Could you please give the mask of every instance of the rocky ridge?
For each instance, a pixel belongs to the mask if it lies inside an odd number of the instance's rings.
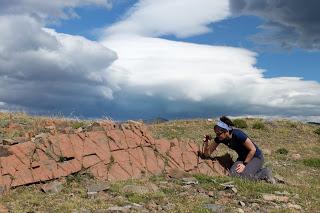
[[[200,173],[211,176],[224,175],[228,175],[227,167],[231,164],[231,159],[227,156],[220,158],[204,160],[198,157],[199,145],[190,140],[178,140],[154,139],[148,131],[146,126],[137,122],[129,122],[120,124],[110,121],[94,122],[87,130],[80,129],[74,132],[57,133],[55,126],[51,124],[49,133],[42,133],[29,138],[29,140],[17,143],[10,141],[0,146],[0,188],[7,190],[13,187],[55,179],[66,176],[81,171],[86,170],[99,179],[107,181],[134,179],[157,174],[168,173],[172,170],[177,170],[191,174]]]

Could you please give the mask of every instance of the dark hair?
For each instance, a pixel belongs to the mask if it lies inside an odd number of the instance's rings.
[[[231,121],[232,120],[225,116],[222,116],[221,118],[220,116],[220,121],[224,122],[225,123],[229,126],[234,126],[233,122]]]
[[[231,127],[234,126],[233,122],[229,118],[225,116],[221,116],[220,119],[220,121],[224,122],[226,124]],[[220,127],[217,125],[215,125],[214,127],[214,131],[215,130],[222,132],[227,132],[228,130],[225,129]],[[233,131],[231,130],[229,130],[229,134],[230,133]]]

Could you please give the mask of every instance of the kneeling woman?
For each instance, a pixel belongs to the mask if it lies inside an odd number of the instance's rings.
[[[204,142],[204,156],[210,156],[212,152],[216,149],[219,144],[222,143],[234,150],[235,150],[238,155],[236,162],[232,166],[230,170],[230,175],[246,178],[252,180],[265,180],[270,183],[275,183],[275,181],[271,174],[270,170],[266,168],[262,168],[264,161],[264,157],[262,151],[258,147],[244,132],[239,129],[232,128],[233,124],[231,120],[227,117],[223,116],[214,127],[214,129],[216,136],[213,142],[209,144],[210,138],[209,141],[207,136]]]

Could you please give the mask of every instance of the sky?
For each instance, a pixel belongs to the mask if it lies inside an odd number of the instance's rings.
[[[33,114],[60,115],[69,117],[96,118],[107,117],[116,120],[163,118],[171,119],[216,117],[221,115],[238,116],[263,116],[296,118],[311,121],[320,121],[320,16],[316,9],[320,7],[320,2],[315,0],[176,0],[79,0],[57,1],[27,0],[0,0],[0,111],[22,111]]]

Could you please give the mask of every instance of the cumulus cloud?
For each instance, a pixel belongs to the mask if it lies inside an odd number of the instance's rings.
[[[153,115],[161,113],[173,116],[186,115],[192,116],[203,115],[207,116],[212,113],[259,114],[266,114],[293,115],[300,113],[307,115],[320,114],[319,106],[320,86],[318,82],[304,81],[298,78],[283,77],[279,78],[265,78],[262,70],[255,67],[256,59],[256,53],[239,48],[202,45],[172,41],[156,38],[133,36],[117,36],[106,38],[103,44],[117,52],[119,57],[111,66],[112,72],[110,77],[121,87],[121,91],[114,96],[124,105],[134,103],[132,107],[141,107],[143,112],[154,111]]]
[[[20,108],[29,110],[40,111],[53,111],[66,112],[79,109],[80,110],[88,109],[96,106],[97,103],[112,100],[113,96],[113,89],[117,88],[108,80],[109,66],[117,57],[116,53],[94,41],[90,41],[82,37],[61,34],[49,29],[42,28],[41,24],[31,17],[22,15],[17,16],[12,15],[10,16],[0,16],[0,83],[1,87],[0,94],[0,101],[8,107]]]
[[[260,27],[263,31],[253,37],[254,41],[264,44],[270,45],[275,43],[283,48],[289,49],[294,48],[302,48],[310,50],[320,50],[320,14],[318,10],[320,6],[320,1],[314,0],[303,1],[299,0],[267,0],[269,1],[261,0],[230,0],[230,7],[234,15],[254,15],[263,18],[266,22]]]
[[[159,1],[155,0],[141,0],[132,8],[130,10],[123,20],[108,28],[106,32],[107,35],[113,34],[126,33],[143,35],[148,36],[158,36],[171,34],[180,37],[185,37],[205,33],[211,30],[207,25],[214,22],[219,21],[225,18],[229,15],[229,2],[226,0],[221,1],[203,0],[163,0]]]
[[[0,0],[0,14],[5,15],[20,14],[29,15],[31,14],[43,19],[50,18],[62,18],[64,19],[77,16],[73,10],[73,8],[79,7],[87,5],[93,5],[102,6],[107,8],[111,8],[112,4],[112,0],[77,0],[57,1],[29,0]]]

